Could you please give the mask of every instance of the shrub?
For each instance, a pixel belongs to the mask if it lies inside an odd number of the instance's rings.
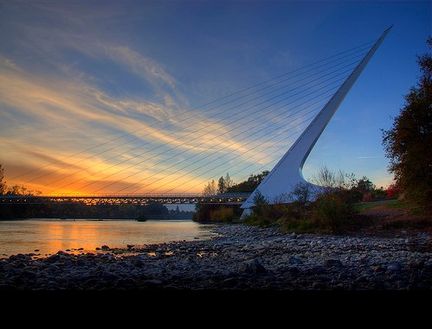
[[[307,216],[309,206],[299,201],[294,201],[294,202],[282,204],[262,204],[258,207],[254,207],[252,214],[246,218],[245,222],[248,224],[264,227],[276,225],[282,228],[282,226],[284,231],[291,230],[291,228],[299,226],[298,222],[303,221]]]
[[[291,232],[304,233],[313,232],[317,229],[315,225],[311,220],[306,218],[302,218],[298,219],[290,217],[281,217],[277,222],[279,227],[282,232],[286,233]]]
[[[386,197],[389,199],[398,198],[400,193],[400,190],[396,184],[393,184],[389,185],[385,192],[386,192]]]
[[[314,191],[312,186],[305,184],[298,185],[289,196],[291,203],[282,203],[270,205],[262,194],[259,191],[255,194],[253,212],[245,221],[248,224],[262,226],[278,226],[283,232],[328,232],[335,233],[362,224],[354,222],[354,212],[353,202],[357,201],[362,194],[357,190],[345,188],[341,183],[342,179],[335,176],[330,176],[328,169],[325,176],[326,180],[330,180],[333,186],[319,191]],[[316,196],[316,201],[310,201],[312,195]]]
[[[352,223],[352,219],[354,214],[354,210],[352,204],[345,201],[343,197],[337,193],[327,193],[318,197],[318,198],[314,203],[312,208],[311,217],[312,221],[321,229],[332,232],[338,232]]]
[[[241,206],[226,206],[219,204],[196,204],[196,211],[193,216],[194,221],[206,223],[207,222],[231,222],[234,220],[239,219],[242,212]]]
[[[248,224],[266,227],[274,224],[281,215],[281,212],[277,205],[269,205],[265,205],[255,206],[251,215],[246,218],[245,222]]]
[[[225,207],[221,207],[214,210],[210,211],[210,219],[211,221],[220,222],[226,222],[224,223],[231,222],[238,217],[234,213],[234,208]]]

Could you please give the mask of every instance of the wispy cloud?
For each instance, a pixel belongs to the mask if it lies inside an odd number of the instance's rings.
[[[134,136],[149,146],[163,144],[165,148],[188,152],[190,156],[197,155],[195,161],[200,161],[200,154],[217,154],[221,156],[235,154],[240,155],[240,160],[249,162],[262,160],[266,153],[258,141],[252,143],[232,137],[234,133],[229,131],[227,126],[214,120],[210,120],[201,113],[183,112],[191,117],[183,122],[176,117],[176,112],[160,104],[131,99],[120,99],[110,96],[100,89],[83,81],[57,79],[23,72],[17,65],[1,65],[0,70],[0,103],[12,109],[14,114],[20,113],[33,122],[44,124],[62,126],[79,131],[86,131],[81,138],[93,138],[92,134],[103,140],[104,129],[96,128],[95,123]],[[146,174],[155,176],[154,170],[163,171],[164,167],[168,167],[172,163],[164,163],[157,155],[158,149],[141,156],[146,161],[140,160],[148,167],[155,166],[149,171],[143,171],[142,162],[132,168],[127,165],[115,166],[116,161],[97,157],[89,161],[80,163],[80,167],[92,169],[83,170],[83,174],[90,174],[90,180],[99,179],[100,183],[95,183],[93,187],[100,185],[106,175],[116,175],[121,179],[124,170],[130,173],[137,171],[133,178],[142,177]],[[34,151],[26,136],[7,136],[26,145],[15,149],[16,157],[23,157],[34,163],[46,162],[63,166],[70,178],[78,179],[81,183],[85,180],[83,175],[79,178],[72,174],[74,167],[71,163],[74,159],[67,159],[71,152],[64,148],[59,151],[59,146],[53,141],[47,140],[46,131],[33,132],[31,139],[45,144],[45,152],[56,156],[42,156],[41,152]],[[171,122],[170,130],[161,129],[157,124]],[[118,159],[116,152],[107,153]],[[185,176],[184,172],[178,172],[177,177]],[[159,180],[163,180],[166,173],[161,173]],[[147,161],[145,157],[151,157],[153,161]],[[190,182],[195,182],[192,178],[187,176]],[[53,180],[46,179],[47,185]],[[201,131],[197,137],[196,130]],[[242,159],[243,152],[247,154]],[[195,180],[200,182],[205,178]]]
[[[0,161],[14,167],[10,171],[16,175],[23,174],[29,168],[42,178],[31,181],[31,187],[44,191],[54,191],[65,185],[59,192],[90,192],[107,184],[111,193],[121,186],[131,188],[145,186],[149,189],[156,189],[163,183],[165,188],[187,187],[201,189],[206,178],[202,170],[196,173],[187,171],[206,162],[213,168],[215,164],[226,165],[223,169],[216,168],[211,174],[228,171],[236,166],[268,163],[274,156],[271,142],[265,138],[249,137],[251,131],[264,122],[264,117],[243,125],[241,116],[233,120],[216,116],[199,108],[190,109],[188,99],[182,93],[181,84],[165,65],[131,43],[94,28],[91,20],[114,18],[124,14],[108,7],[90,15],[71,3],[61,6],[28,2],[25,8],[19,3],[13,4],[22,19],[8,21],[8,27],[20,37],[8,39],[8,47],[0,47],[0,105],[2,109],[0,127],[4,133],[0,138],[9,142],[2,145]],[[138,81],[139,90],[132,92],[123,85],[129,81]],[[34,21],[26,19],[28,10],[32,10],[44,19]],[[117,140],[102,147],[97,146],[107,142],[117,135]],[[31,174],[15,180],[24,184]],[[16,51],[29,56],[16,56]],[[90,146],[94,147],[88,151],[82,151]],[[70,157],[79,151],[79,156]]]
[[[149,79],[151,81],[160,81],[174,89],[175,87],[175,79],[169,74],[155,61],[147,57],[145,57],[139,53],[125,46],[100,45],[100,48],[104,50],[107,56],[117,62],[124,64],[133,73],[145,79]]]
[[[361,160],[366,159],[377,159],[382,157],[380,156],[359,156],[355,158],[359,159],[363,159]]]

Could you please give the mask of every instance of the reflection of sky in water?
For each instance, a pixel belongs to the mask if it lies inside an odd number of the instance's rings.
[[[175,210],[178,205],[180,211],[195,211],[195,204],[164,204],[168,209],[169,210]]]
[[[111,247],[126,247],[127,244],[138,245],[185,240],[204,239],[212,236],[209,225],[204,225],[189,221],[152,221],[140,222],[129,220],[111,220],[101,221],[69,220],[65,221],[55,220],[27,220],[23,221],[0,221],[0,257],[20,253],[31,253],[38,248],[40,254],[54,253],[60,250],[83,248],[83,251],[95,251],[95,248],[104,245]]]

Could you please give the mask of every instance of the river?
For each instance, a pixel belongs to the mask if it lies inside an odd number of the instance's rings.
[[[199,224],[189,220],[150,220],[143,222],[132,220],[70,220],[48,219],[28,219],[30,220],[0,221],[0,258],[20,253],[36,253],[44,256],[55,253],[60,250],[78,253],[85,252],[95,252],[97,247],[107,245],[112,248],[119,247],[125,248],[127,244],[134,245],[140,245],[184,240],[188,241],[196,239],[209,239],[213,234],[211,230],[212,225]],[[78,251],[79,247],[84,249]]]

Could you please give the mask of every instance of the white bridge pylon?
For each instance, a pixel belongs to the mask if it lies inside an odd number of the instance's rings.
[[[276,204],[281,196],[291,193],[299,183],[311,184],[304,179],[302,172],[303,166],[312,149],[330,120],[349,91],[365,67],[385,38],[392,27],[388,27],[382,34],[365,56],[319,113],[317,115],[266,177],[259,185],[242,205],[241,208],[245,209],[243,216],[249,213],[254,204],[254,198],[258,191],[267,199],[270,204]]]

